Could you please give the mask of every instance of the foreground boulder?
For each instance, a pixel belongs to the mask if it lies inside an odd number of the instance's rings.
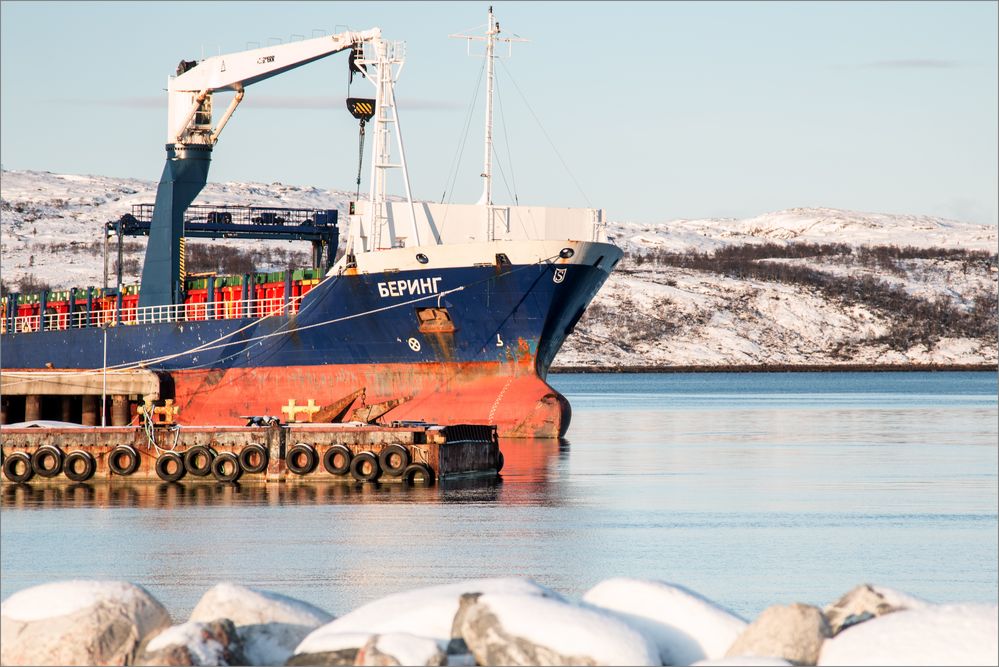
[[[662,665],[688,665],[699,660],[722,658],[729,647],[747,626],[746,621],[697,594],[682,587],[662,582],[625,578],[612,578],[599,583],[583,596],[584,603],[604,609],[610,610],[654,640],[658,647]]]
[[[169,614],[163,606],[141,587],[118,581],[67,581],[46,584],[23,590],[11,596],[0,605],[0,665],[115,665],[132,664],[141,641],[171,624]]]
[[[354,664],[374,667],[417,666],[440,666],[448,664],[446,654],[437,641],[404,633],[392,633],[372,637],[358,652]]]
[[[898,611],[848,628],[824,643],[818,665],[999,665],[999,605],[960,604],[955,605],[931,605],[923,608]]]
[[[254,589],[230,583],[223,583],[215,586],[204,594],[190,615],[190,621],[209,622],[215,619],[225,618],[231,620],[241,641],[243,654],[248,665],[281,665],[293,654],[296,646],[314,629],[333,620],[333,615],[308,603],[276,593]]]
[[[243,647],[234,625],[229,619],[219,619],[208,623],[190,622],[168,628],[153,637],[140,651],[136,664],[141,665],[174,666],[212,666],[247,665],[247,660],[243,653]]]
[[[294,654],[283,664],[291,666],[325,666],[354,665],[359,652],[375,635],[368,633],[344,632],[340,633],[332,632],[325,632],[321,629],[311,634],[296,648]]]
[[[826,607],[823,612],[828,620],[833,637],[845,629],[862,622],[890,613],[907,609],[919,609],[928,607],[929,603],[888,588],[864,584],[851,590],[836,602]]]
[[[528,579],[513,577],[469,580],[443,585],[422,588],[390,595],[371,602],[317,629],[307,636],[296,649],[296,654],[324,645],[324,637],[347,633],[376,634],[405,633],[447,642],[451,635],[451,629],[461,596],[466,593],[505,593],[531,595],[563,599],[559,594]]]
[[[790,667],[792,663],[780,658],[749,656],[737,656],[731,657],[699,661],[691,664],[691,667]]]
[[[771,606],[763,611],[736,640],[726,653],[726,657],[745,656],[782,658],[797,665],[816,665],[823,643],[831,634],[829,626],[821,610],[811,605],[793,604]]]
[[[478,665],[660,665],[659,651],[655,644],[634,628],[607,613],[540,596],[498,593],[482,595],[464,606],[459,624],[462,638]]]

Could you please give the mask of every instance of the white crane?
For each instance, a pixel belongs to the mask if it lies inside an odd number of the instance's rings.
[[[381,44],[381,29],[373,28],[362,32],[345,32],[327,36],[211,57],[200,61],[181,61],[176,74],[168,79],[167,159],[157,192],[143,267],[139,306],[143,307],[175,304],[182,302],[181,261],[183,255],[184,213],[206,183],[212,150],[222,130],[243,98],[245,87],[347,49],[361,50],[365,43]],[[220,91],[232,91],[236,94],[216,126],[212,127],[212,94]]]
[[[381,32],[379,28],[358,32],[345,32],[327,36],[211,57],[198,62],[181,61],[177,74],[168,79],[168,123],[167,142],[179,145],[215,144],[223,128],[242,99],[245,87],[344,50],[381,39]],[[211,101],[213,92],[234,91],[236,95],[215,128],[211,128],[212,116]]]

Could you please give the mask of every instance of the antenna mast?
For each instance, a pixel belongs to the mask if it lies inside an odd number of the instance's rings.
[[[488,11],[488,22],[485,36],[456,34],[449,37],[468,39],[468,53],[471,55],[471,40],[482,40],[486,42],[486,110],[484,140],[484,156],[483,171],[480,175],[483,179],[483,191],[477,205],[492,206],[492,194],[491,181],[493,106],[495,42],[506,42],[509,48],[508,56],[512,54],[512,41],[524,42],[528,40],[517,38],[497,38],[496,35],[500,34],[500,26],[494,15],[492,5]]]
[[[394,85],[402,69],[405,58],[405,44],[401,42],[392,42],[376,39],[369,45],[363,44],[357,47],[354,61],[361,69],[362,75],[373,84],[376,90],[374,105],[374,141],[370,183],[370,194],[366,218],[371,240],[369,250],[388,248],[404,244],[404,240],[410,240],[409,245],[420,245],[420,240],[402,136],[400,120],[397,112]],[[387,189],[387,170],[401,168],[410,217],[411,238],[407,239],[390,219]],[[394,128],[399,161],[393,164],[390,140],[390,125]],[[354,253],[354,230],[348,235],[347,254]]]

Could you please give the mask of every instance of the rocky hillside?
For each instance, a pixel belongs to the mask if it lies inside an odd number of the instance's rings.
[[[997,228],[923,216],[861,213],[822,208],[790,209],[746,219],[674,220],[657,224],[609,223],[608,233],[627,253],[556,359],[557,367],[737,366],[912,364],[997,364]],[[134,179],[53,174],[45,172],[3,171],[0,180],[2,203],[2,281],[23,290],[40,285],[58,288],[101,284],[103,267],[100,225],[129,211],[132,204],[152,202],[156,183]],[[225,183],[207,185],[199,202],[337,208],[344,215],[349,192],[279,184]],[[191,244],[194,268],[241,271],[247,263],[269,271],[307,262],[307,254],[289,243],[227,242],[233,249],[222,252]],[[144,242],[128,242],[123,267],[126,282],[137,282]]]

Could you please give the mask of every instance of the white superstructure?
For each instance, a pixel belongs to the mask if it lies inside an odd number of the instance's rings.
[[[572,240],[592,242],[607,242],[604,215],[602,209],[512,205],[496,205],[492,197],[493,106],[495,46],[497,42],[509,44],[524,39],[499,37],[500,27],[490,7],[485,35],[451,35],[469,40],[485,41],[486,75],[486,103],[483,170],[483,190],[477,204],[455,204],[412,201],[400,129],[391,84],[399,72],[391,67],[402,63],[386,62],[376,67],[377,77],[365,73],[376,85],[379,97],[372,171],[371,193],[368,201],[357,201],[349,218],[348,251],[350,255],[393,248],[525,240]],[[405,184],[406,201],[388,201],[385,187],[384,169],[401,167]],[[389,125],[394,125],[399,162],[393,163],[389,155]]]

